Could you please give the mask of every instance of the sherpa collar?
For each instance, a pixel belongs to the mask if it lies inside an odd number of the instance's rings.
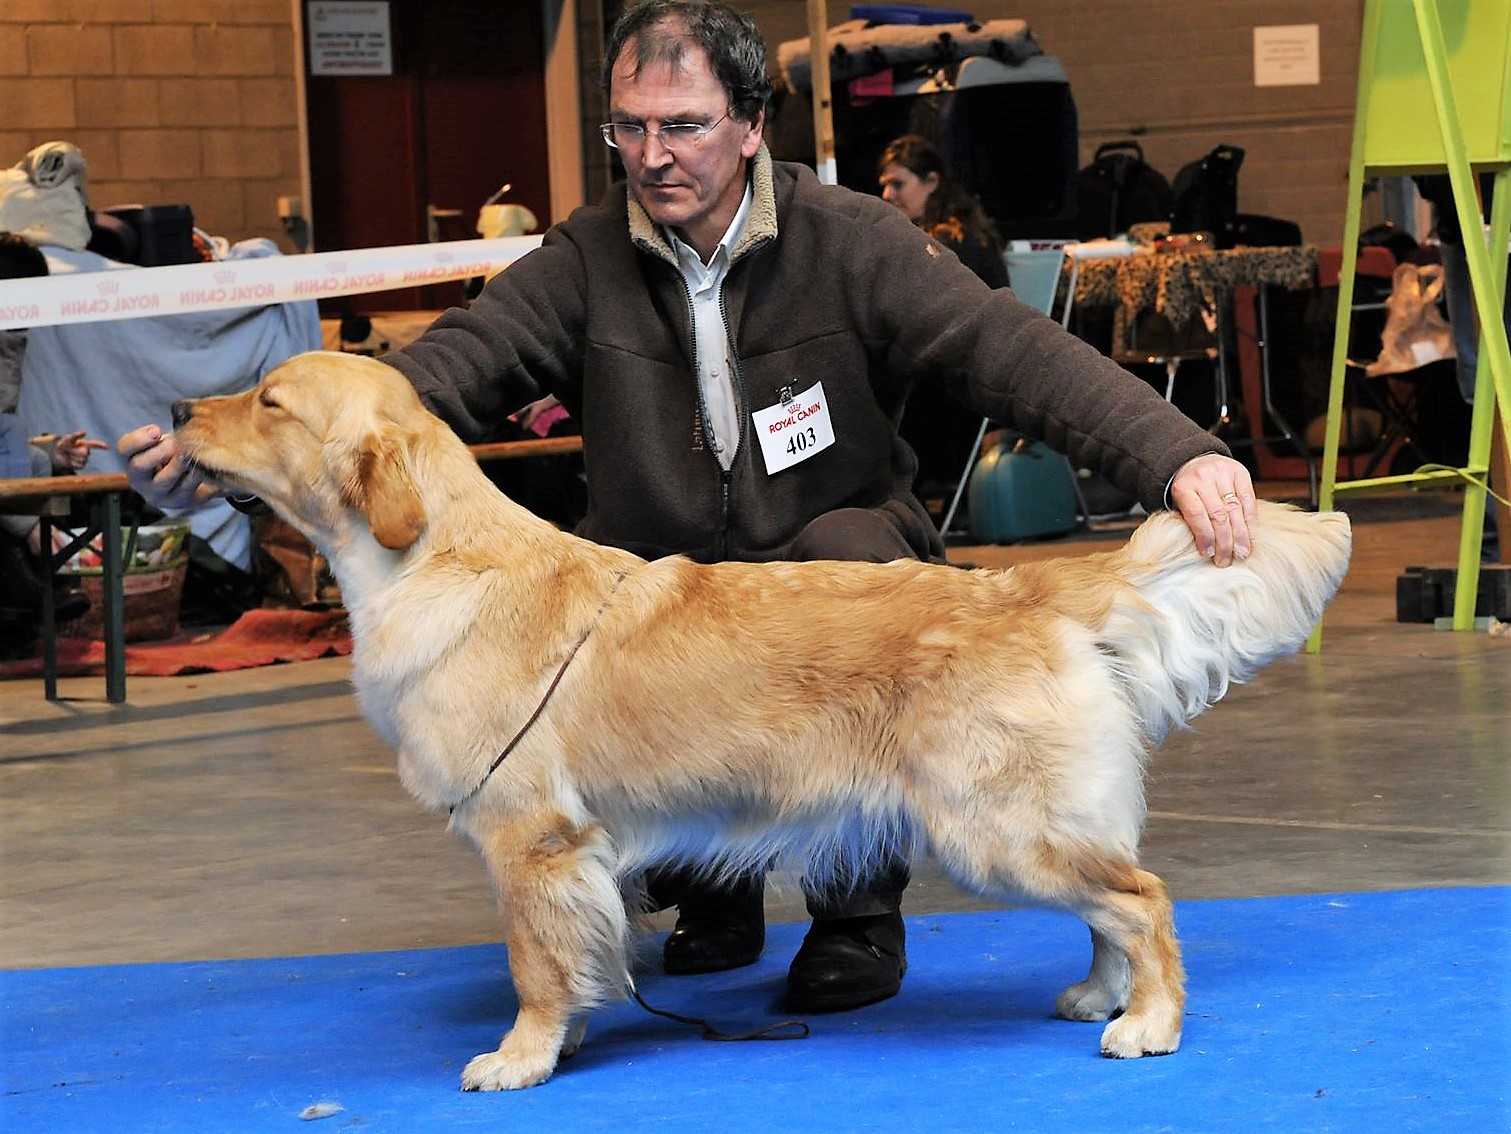
[[[737,244],[730,251],[730,264],[734,263],[754,248],[775,238],[778,232],[775,194],[772,175],[772,159],[763,142],[749,165],[753,199],[743,234]],[[658,228],[626,185],[629,231],[632,242],[641,250],[665,260],[675,266],[678,262],[675,253]]]

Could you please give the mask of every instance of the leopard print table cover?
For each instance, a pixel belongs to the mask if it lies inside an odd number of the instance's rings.
[[[1236,286],[1267,284],[1296,289],[1315,284],[1319,250],[1313,245],[1287,247],[1241,247],[1228,250],[1196,250],[1142,251],[1116,259],[1089,259],[1081,261],[1076,280],[1075,304],[1094,306],[1118,306],[1124,319],[1146,310],[1158,311],[1180,327],[1202,312],[1215,312],[1219,300],[1228,297]],[[1073,266],[1068,260],[1064,269],[1068,274]]]

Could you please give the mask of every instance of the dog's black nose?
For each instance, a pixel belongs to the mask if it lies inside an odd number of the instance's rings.
[[[189,421],[192,413],[192,403],[188,400],[177,400],[171,404],[172,421],[175,427],[181,427]]]

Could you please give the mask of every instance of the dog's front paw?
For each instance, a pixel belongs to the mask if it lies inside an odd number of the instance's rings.
[[[1057,998],[1054,1015],[1067,1020],[1091,1022],[1107,1020],[1125,1010],[1127,1006],[1128,986],[1127,981],[1110,984],[1089,979],[1070,985]]]
[[[522,1060],[508,1054],[502,1049],[481,1054],[469,1062],[462,1073],[461,1084],[465,1091],[487,1091],[514,1090],[538,1085],[550,1077],[555,1065],[555,1059],[537,1060]]]
[[[1101,1035],[1101,1053],[1108,1058],[1130,1059],[1150,1055],[1171,1054],[1179,1048],[1181,1033],[1179,1013],[1175,1013],[1172,1019],[1160,1020],[1159,1014],[1148,1013],[1141,1015],[1126,1014],[1109,1023]]]

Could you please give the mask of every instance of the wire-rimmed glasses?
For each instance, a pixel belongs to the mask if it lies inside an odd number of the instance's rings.
[[[599,128],[604,141],[610,147],[616,149],[634,148],[642,145],[647,137],[654,137],[669,151],[685,150],[698,146],[709,133],[730,116],[727,112],[712,123],[666,123],[654,130],[647,129],[643,124],[620,122],[602,123]]]

